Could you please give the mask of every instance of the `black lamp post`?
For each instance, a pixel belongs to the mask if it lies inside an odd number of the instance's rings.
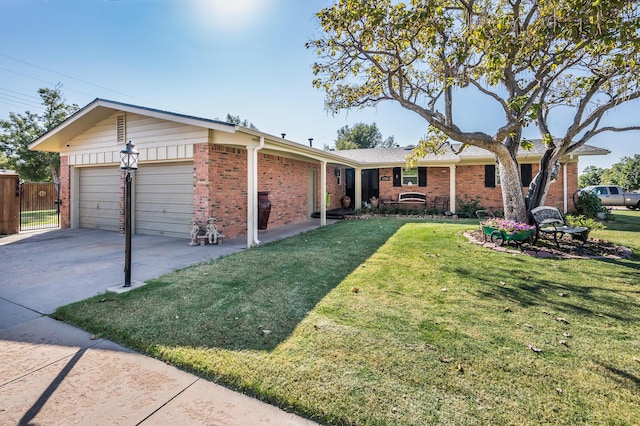
[[[125,266],[124,270],[125,274],[125,278],[124,287],[131,287],[131,183],[132,179],[130,171],[138,169],[138,158],[139,152],[134,149],[134,145],[130,140],[124,149],[120,151],[120,169],[126,171],[125,180]]]

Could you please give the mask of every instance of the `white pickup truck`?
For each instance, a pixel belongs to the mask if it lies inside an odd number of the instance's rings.
[[[620,186],[608,185],[595,185],[593,186],[588,186],[580,190],[580,192],[591,192],[597,195],[601,200],[603,206],[624,206],[630,209],[640,209],[640,193],[625,193]]]

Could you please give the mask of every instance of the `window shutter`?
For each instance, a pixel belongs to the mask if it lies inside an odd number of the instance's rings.
[[[400,187],[402,186],[402,182],[401,167],[394,167],[393,170],[393,186],[396,187]]]
[[[485,187],[495,187],[495,165],[485,165]]]
[[[532,178],[532,165],[530,164],[521,164],[521,179],[522,185],[523,187],[527,187],[531,184]]]
[[[427,168],[425,167],[418,167],[418,186],[422,187],[426,187],[427,185]]]
[[[118,144],[123,144],[123,146],[126,142],[126,129],[125,114],[123,113],[117,115],[116,120],[117,145]]]

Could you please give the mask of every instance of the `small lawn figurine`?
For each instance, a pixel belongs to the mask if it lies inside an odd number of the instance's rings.
[[[216,224],[216,220],[213,216],[207,220],[205,237],[207,237],[210,244],[218,244],[218,240],[221,244],[224,236],[219,230]]]
[[[200,232],[200,227],[197,221],[196,220],[192,220],[191,224],[192,226],[190,234],[191,240],[189,244],[190,246],[194,246],[198,245],[197,238]]]

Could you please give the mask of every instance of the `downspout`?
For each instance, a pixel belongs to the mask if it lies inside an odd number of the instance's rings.
[[[327,206],[326,200],[327,188],[326,171],[327,173],[327,162],[322,160],[321,167],[321,194],[320,203],[321,207],[320,224],[322,226],[326,226],[327,222],[326,218]]]
[[[569,163],[564,163],[566,164],[563,164],[563,195],[564,200],[563,201],[563,206],[565,215],[568,211],[568,189],[567,174],[568,176],[567,165]]]
[[[254,201],[253,202],[253,210],[252,214],[254,219],[253,222],[254,228],[253,237],[253,241],[254,245],[258,245],[261,243],[258,239],[258,205],[257,200],[258,178],[258,151],[264,147],[264,137],[260,135],[260,142],[258,147],[254,148],[254,160],[255,160],[253,165],[254,169],[253,178],[253,193],[250,195]]]

